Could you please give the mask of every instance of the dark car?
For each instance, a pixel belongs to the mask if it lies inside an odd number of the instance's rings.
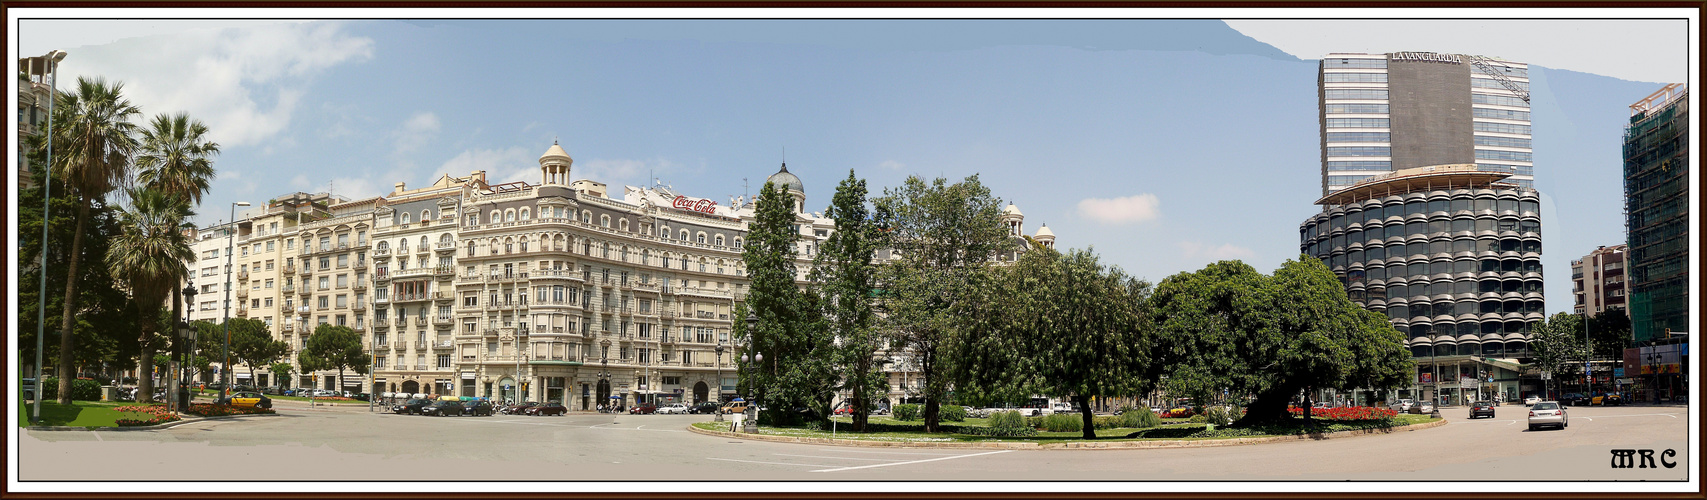
[[[1495,417],[1495,409],[1492,403],[1487,401],[1478,401],[1473,404],[1470,409],[1469,418],[1473,419],[1485,416],[1491,418]]]
[[[421,410],[421,414],[427,416],[446,416],[455,415],[459,416],[463,414],[465,409],[459,401],[441,400],[424,407]]]
[[[631,414],[655,414],[657,409],[655,405],[647,403],[639,403],[632,407],[627,411]]]
[[[411,399],[402,404],[393,406],[393,412],[399,414],[421,414],[423,409],[434,402],[426,399]]]
[[[525,409],[525,415],[565,415],[569,409],[558,402],[548,402],[532,406]]]
[[[352,399],[363,401],[368,401],[371,399],[371,395],[367,393],[356,393],[351,396]]]
[[[464,415],[483,416],[490,416],[495,412],[494,407],[489,401],[477,400],[464,403]]]
[[[717,413],[719,407],[718,403],[706,401],[690,406],[689,411],[690,414],[713,414]]]
[[[520,414],[524,414],[528,408],[538,405],[540,403],[534,402],[525,402],[505,406],[499,410],[501,413],[509,415]]]
[[[1565,405],[1576,406],[1587,403],[1590,399],[1588,396],[1580,393],[1567,393],[1561,397],[1558,403]]]

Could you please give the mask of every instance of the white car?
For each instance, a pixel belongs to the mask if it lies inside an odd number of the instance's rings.
[[[1410,408],[1417,403],[1411,399],[1399,399],[1398,401],[1389,405],[1389,409],[1391,409],[1401,413],[1408,412]]]
[[[1542,401],[1538,396],[1529,396],[1524,401],[1524,405],[1531,407]]]
[[[1561,429],[1568,427],[1568,416],[1565,408],[1556,402],[1550,401],[1541,401],[1530,408],[1527,422],[1529,430],[1533,431],[1542,426],[1555,426]]]
[[[688,406],[682,403],[676,403],[665,406],[659,407],[656,409],[656,413],[661,414],[688,414]]]

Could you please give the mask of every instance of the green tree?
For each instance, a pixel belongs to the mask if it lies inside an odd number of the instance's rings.
[[[141,321],[138,340],[143,360],[150,359],[160,343],[155,334],[162,332],[158,319],[161,315],[160,309],[169,293],[186,274],[185,263],[195,259],[188,238],[180,226],[189,212],[186,205],[155,190],[131,190],[131,207],[120,211],[121,229],[106,257],[106,263],[129,289]],[[152,398],[151,380],[153,364],[142,362],[143,372],[140,377],[139,397],[146,401]]]
[[[136,158],[137,180],[144,187],[161,192],[188,205],[199,205],[202,197],[208,190],[215,173],[211,158],[219,153],[219,145],[207,139],[207,127],[199,121],[190,119],[187,114],[179,113],[174,115],[160,114],[155,117],[148,128],[143,130]],[[181,289],[174,285],[172,289],[172,323],[184,317]],[[181,222],[187,229],[194,229],[187,220]],[[189,280],[186,274],[181,281]]]
[[[77,223],[77,196],[44,169],[34,169],[29,174],[33,180],[30,187],[20,189],[18,210],[20,243],[18,256],[19,284],[17,308],[19,325],[18,336],[22,364],[34,365],[38,328],[43,335],[43,365],[59,366],[60,315],[44,313],[63,310],[67,276],[57,271],[68,265],[71,258],[67,248]],[[140,352],[134,334],[138,318],[123,287],[117,286],[108,266],[96,265],[76,276],[78,297],[73,327],[78,341],[72,356],[75,366],[117,369],[117,360],[134,360]],[[86,225],[80,260],[93,262],[103,259],[119,226],[115,210],[104,202],[97,202]],[[42,287],[43,269],[41,261],[44,187],[50,187],[53,198],[48,219],[47,250],[46,274],[45,301]],[[41,135],[30,137],[27,152],[35,165],[46,164]]]
[[[130,178],[131,156],[136,149],[135,126],[130,120],[141,112],[122,96],[122,83],[79,77],[76,92],[62,93],[55,100],[55,152],[51,169],[79,197],[78,214],[69,254],[81,257],[85,224],[96,204],[110,192],[127,186]],[[77,309],[77,292],[80,258],[69,259],[66,275],[74,278],[68,280],[62,305],[60,353],[74,353],[74,315]],[[59,404],[70,404],[70,385],[76,373],[72,356],[61,356]]]
[[[1623,349],[1631,347],[1633,341],[1631,322],[1626,310],[1606,310],[1592,316],[1588,321],[1588,332],[1594,357],[1600,359],[1623,359]]]
[[[961,333],[952,309],[970,294],[972,276],[1014,245],[1007,228],[1000,220],[1002,203],[973,175],[953,185],[941,177],[928,184],[916,176],[910,176],[900,187],[885,189],[883,196],[875,200],[875,225],[883,230],[882,245],[899,253],[899,258],[880,266],[877,280],[883,290],[878,304],[892,347],[906,353],[920,372],[925,400],[924,416],[926,432],[938,432],[940,422],[939,409],[948,391],[949,357],[944,357]]]
[[[229,320],[231,340],[230,351],[233,358],[248,366],[251,374],[250,380],[258,380],[254,377],[255,367],[260,366],[264,367],[273,363],[286,354],[289,349],[288,344],[273,338],[265,322],[257,319],[241,318],[233,318]]]
[[[361,337],[348,327],[328,324],[320,324],[309,338],[307,346],[298,353],[298,363],[303,372],[322,370],[337,369],[339,373],[337,387],[343,388],[342,379],[346,368],[358,374],[367,374],[371,361],[369,355],[362,345]]]
[[[289,362],[280,362],[271,364],[269,368],[275,379],[275,386],[283,388],[289,386],[286,382],[291,374],[294,368]]]
[[[746,310],[758,318],[757,330],[743,327],[735,330],[737,337],[747,339],[746,352],[762,354],[765,358],[751,371],[742,369],[740,375],[772,412],[771,421],[779,421],[797,406],[826,407],[836,375],[831,368],[830,350],[833,346],[821,322],[812,321],[803,313],[810,310],[805,295],[795,284],[797,270],[794,261],[800,237],[792,200],[782,186],[767,182],[761,191],[743,250],[743,258],[750,280],[750,290],[745,299]]]
[[[1240,261],[1220,261],[1196,272],[1180,273],[1161,281],[1154,296],[1157,356],[1169,393],[1205,401],[1223,392],[1256,395],[1239,424],[1245,425],[1290,419],[1286,404],[1299,393],[1314,388],[1363,388],[1381,391],[1404,382],[1414,366],[1404,348],[1402,336],[1379,315],[1352,304],[1337,278],[1319,260],[1305,256],[1285,262],[1273,277],[1265,276]]]
[[[957,392],[978,399],[1011,401],[1032,394],[1070,395],[1080,408],[1084,438],[1096,438],[1091,398],[1146,393],[1156,384],[1152,374],[1148,318],[1149,284],[1103,265],[1089,250],[1074,250],[1064,255],[1046,247],[1034,246],[1012,266],[975,276],[972,295],[960,305],[958,316],[967,322],[963,330],[976,333],[958,341],[954,377]]]
[[[1572,373],[1580,373],[1585,351],[1583,344],[1582,317],[1576,314],[1560,312],[1532,326],[1529,333],[1529,349],[1533,357],[1533,362],[1540,370],[1551,374],[1553,380],[1558,380]]]
[[[810,276],[820,309],[819,316],[824,318],[837,345],[833,365],[842,374],[836,390],[849,392],[854,432],[863,431],[874,399],[887,387],[887,382],[874,359],[879,343],[873,328],[874,314],[872,307],[875,268],[872,262],[878,235],[874,230],[866,203],[867,190],[865,181],[857,178],[850,169],[850,176],[839,184],[826,215],[835,221],[836,231],[822,244]]]

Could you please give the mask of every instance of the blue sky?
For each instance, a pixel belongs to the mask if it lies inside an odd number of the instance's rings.
[[[218,179],[202,210],[204,223],[224,218],[229,201],[259,202],[293,191],[327,191],[356,198],[385,194],[396,181],[419,187],[440,175],[487,170],[492,181],[537,180],[536,160],[556,138],[576,160],[572,177],[637,186],[653,175],[690,195],[723,200],[756,189],[784,158],[806,184],[809,208],[821,210],[850,168],[880,191],[912,174],[957,179],[973,174],[1024,211],[1028,233],[1047,222],[1063,247],[1092,247],[1109,262],[1153,281],[1221,259],[1237,258],[1267,272],[1297,254],[1297,223],[1313,212],[1320,185],[1314,59],[1327,50],[1469,51],[1532,62],[1537,187],[1543,192],[1548,311],[1570,310],[1569,262],[1599,245],[1623,242],[1619,141],[1629,106],[1663,84],[1631,79],[1691,76],[1683,35],[1670,24],[1501,25],[1505,31],[1534,30],[1520,42],[1492,39],[1487,50],[1461,47],[1463,37],[1424,21],[1386,29],[1396,49],[1364,38],[1324,43],[1321,25],[1203,20],[1032,20],[412,21],[361,20],[340,22],[21,22],[19,53],[66,49],[65,82],[85,74],[120,79],[146,115],[184,110],[208,123],[223,146]],[[1632,69],[1612,50],[1560,56],[1558,49],[1601,37],[1625,39],[1633,29],[1664,56]]]

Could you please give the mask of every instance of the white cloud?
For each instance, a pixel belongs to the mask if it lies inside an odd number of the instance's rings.
[[[383,188],[377,187],[371,179],[365,178],[340,177],[332,179],[329,187],[332,194],[354,200],[359,200],[387,194],[391,191],[389,183]]]
[[[123,43],[75,47],[62,66],[62,89],[74,84],[78,76],[97,76],[124,82],[124,94],[147,115],[184,111],[208,124],[211,139],[225,147],[264,144],[286,129],[310,82],[333,66],[372,58],[374,41],[345,33],[341,22],[279,23],[235,27],[214,23],[217,28],[185,29],[163,34],[124,39]],[[100,36],[89,40],[108,40]]]
[[[1299,19],[1225,20],[1232,29],[1298,57],[1311,61],[1331,52],[1368,52],[1421,51],[1496,56],[1531,64],[1645,82],[1681,82],[1687,80],[1690,42],[1687,12],[1673,19]],[[1403,11],[1388,11],[1382,16],[1405,15]],[[1595,15],[1584,11],[1574,15]],[[1344,10],[1333,15],[1349,15]]]
[[[400,155],[412,152],[429,143],[436,137],[441,125],[439,120],[434,113],[422,111],[416,113],[405,120],[398,130],[394,132],[394,154]]]
[[[882,168],[893,170],[900,170],[906,166],[899,162],[892,160],[886,160],[877,165]]]
[[[299,174],[290,180],[290,185],[295,188],[302,189],[308,188],[311,184],[306,175]]]
[[[1206,258],[1213,261],[1240,259],[1251,259],[1255,257],[1255,252],[1251,249],[1228,244],[1223,244],[1219,246],[1207,246],[1201,242],[1191,241],[1182,241],[1178,244],[1182,251],[1183,256],[1189,258]]]
[[[1077,206],[1079,215],[1106,223],[1118,224],[1149,221],[1159,217],[1159,198],[1153,194],[1145,193],[1127,197],[1110,199],[1088,198],[1080,201]]]

